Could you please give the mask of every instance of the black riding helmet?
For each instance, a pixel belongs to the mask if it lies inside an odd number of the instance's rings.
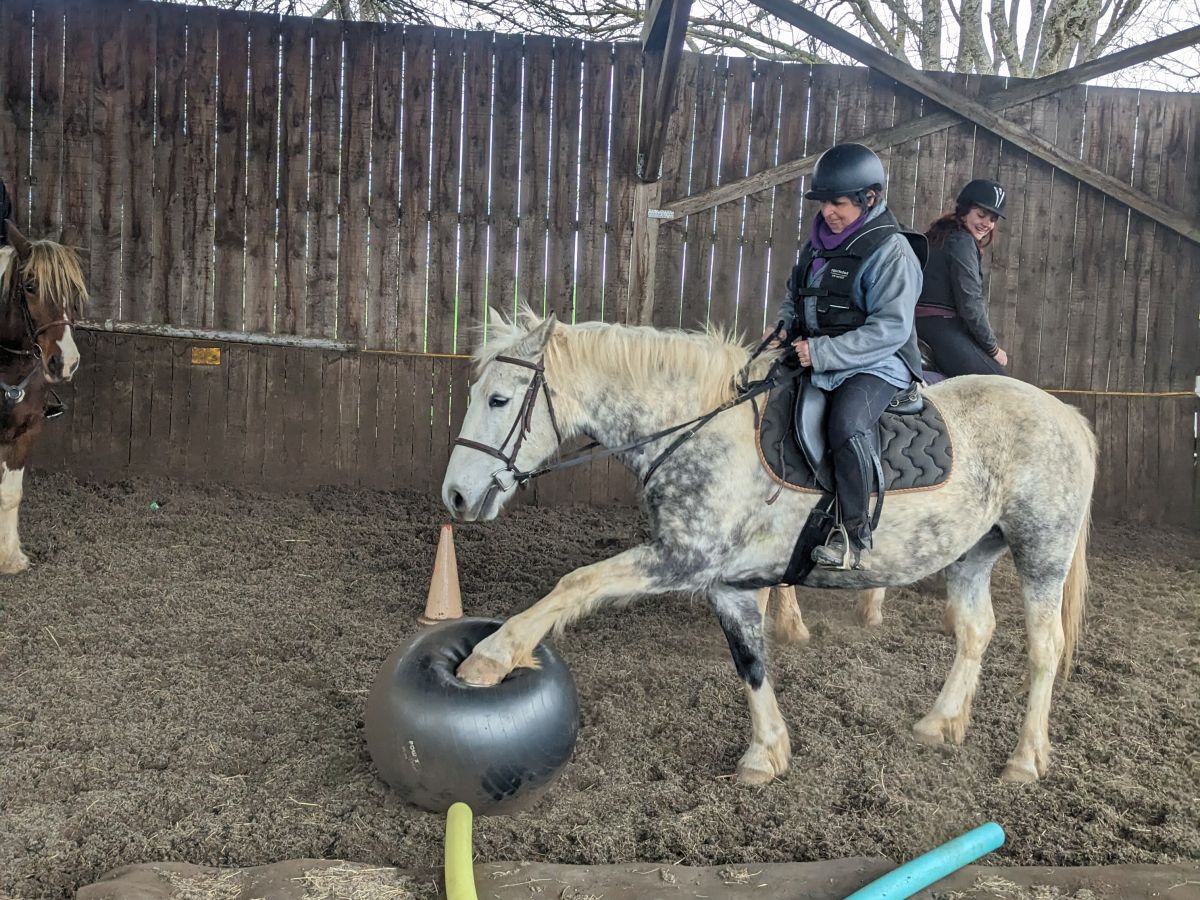
[[[810,189],[805,193],[806,199],[822,201],[833,200],[845,196],[861,203],[864,192],[873,188],[882,191],[886,184],[886,173],[880,158],[869,148],[859,143],[845,143],[835,145],[821,154],[814,167]]]
[[[1006,192],[1000,184],[994,181],[986,179],[976,179],[968,183],[960,192],[957,198],[957,205],[968,209],[972,206],[976,206],[1001,218],[1005,218],[1004,211],[1006,200]]]

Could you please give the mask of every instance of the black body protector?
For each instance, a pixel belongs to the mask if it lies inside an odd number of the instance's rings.
[[[857,234],[836,249],[821,252],[807,242],[787,284],[788,294],[794,298],[797,316],[792,337],[840,336],[862,326],[866,321],[866,313],[854,303],[853,292],[862,264],[893,234],[902,234],[909,241],[923,269],[928,257],[928,243],[925,235],[904,230],[889,209],[885,210]],[[916,381],[923,380],[919,348],[915,332],[898,353]],[[807,283],[812,264],[817,257],[825,260],[826,273],[819,286],[809,287]]]

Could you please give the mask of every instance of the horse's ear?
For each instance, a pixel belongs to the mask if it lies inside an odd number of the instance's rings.
[[[503,329],[508,327],[508,324],[501,313],[490,305],[488,308],[488,325],[489,329]]]
[[[545,320],[540,321],[537,325],[520,343],[518,355],[533,358],[538,356],[543,352],[557,322],[556,314],[551,313]]]
[[[543,324],[543,320],[527,305],[523,303],[518,311],[517,324],[524,330],[532,332],[538,328]]]
[[[17,228],[13,221],[5,219],[5,230],[8,242],[13,246],[22,262],[27,261],[31,253],[31,244]]]

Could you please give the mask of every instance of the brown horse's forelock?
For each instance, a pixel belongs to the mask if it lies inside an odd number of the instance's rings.
[[[38,286],[39,298],[44,302],[51,303],[73,319],[82,315],[88,298],[88,292],[77,252],[73,249],[48,240],[31,241],[32,249],[29,257],[20,267],[20,281],[32,278]]]

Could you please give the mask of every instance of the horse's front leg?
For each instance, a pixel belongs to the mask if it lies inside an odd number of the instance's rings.
[[[21,549],[18,528],[18,513],[23,491],[23,482],[24,468],[8,469],[6,465],[0,463],[0,574],[16,574],[29,568],[29,560]]]
[[[767,783],[787,770],[791,757],[790,739],[771,684],[766,675],[765,643],[763,633],[763,620],[755,592],[718,586],[710,592],[710,601],[728,641],[736,670],[742,682],[748,700],[752,729],[750,746],[737,764],[738,781],[751,784]]]
[[[456,672],[460,679],[472,685],[487,686],[497,684],[515,668],[534,666],[533,650],[552,628],[558,633],[569,623],[586,615],[602,602],[666,591],[659,578],[659,556],[650,546],[642,545],[623,552],[611,558],[574,570],[563,577],[549,594],[528,609],[511,617],[495,632],[480,642]]]

